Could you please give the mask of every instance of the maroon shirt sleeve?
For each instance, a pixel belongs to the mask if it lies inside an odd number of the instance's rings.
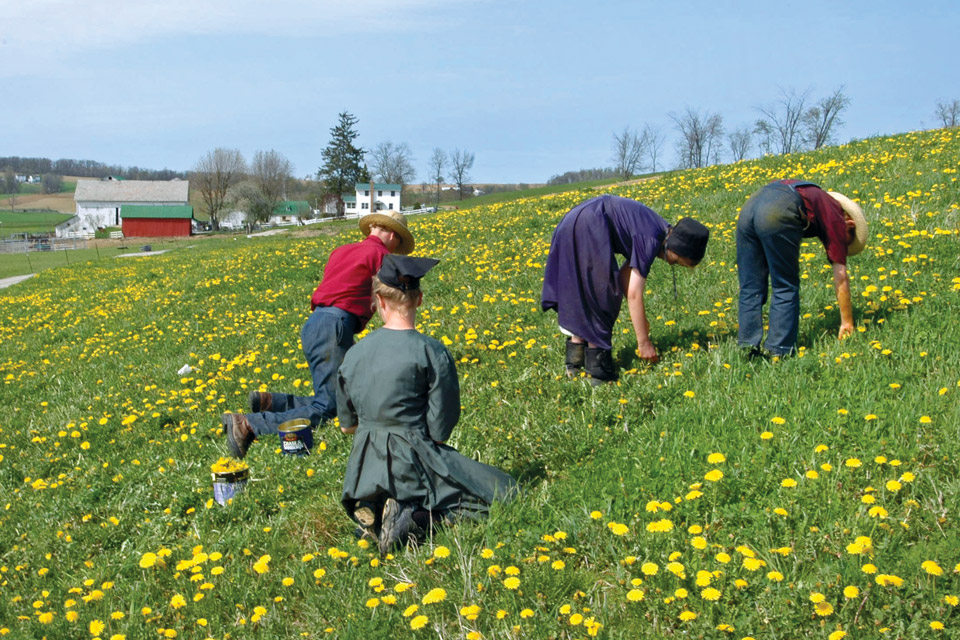
[[[378,237],[368,236],[365,240],[339,247],[331,253],[325,266],[323,279],[311,297],[311,308],[322,306],[333,306],[356,315],[360,319],[362,329],[372,316],[371,299],[372,277],[377,273],[384,256],[390,252]]]
[[[848,243],[848,233],[845,216],[841,205],[826,192],[818,187],[814,186],[801,186],[796,189],[804,203],[810,225],[808,236],[816,235],[820,240],[825,248],[828,261],[833,264],[846,265]]]

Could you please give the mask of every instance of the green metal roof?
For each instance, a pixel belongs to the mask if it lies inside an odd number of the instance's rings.
[[[308,212],[312,209],[307,201],[284,201],[275,206],[273,210],[273,215],[298,215],[302,213]]]
[[[166,206],[158,205],[132,205],[126,204],[121,206],[121,218],[163,218],[192,219],[194,215],[193,207],[189,205],[170,205]]]
[[[343,194],[341,197],[344,202],[355,202],[356,200],[356,195],[354,194]]]
[[[388,184],[374,183],[374,190],[389,191],[401,191],[402,187],[398,184]],[[355,190],[360,191],[366,191],[370,189],[369,183],[355,183]]]

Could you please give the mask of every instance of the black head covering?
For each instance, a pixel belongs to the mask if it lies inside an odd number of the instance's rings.
[[[709,237],[709,228],[693,218],[686,217],[679,220],[668,237],[664,246],[678,255],[687,258],[696,264],[702,260]]]
[[[435,259],[427,258],[410,257],[404,255],[388,254],[383,260],[377,276],[381,282],[389,286],[405,291],[418,290],[420,279],[440,261]]]

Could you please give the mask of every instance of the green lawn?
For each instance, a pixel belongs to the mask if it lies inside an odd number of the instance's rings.
[[[73,216],[69,214],[52,213],[19,213],[7,211],[0,211],[0,236],[5,237],[19,233],[53,233],[57,225]],[[1,194],[0,199],[4,198]]]
[[[521,199],[536,198],[548,195],[594,189],[600,192],[605,192],[611,186],[623,180],[617,179],[602,179],[599,180],[560,185],[548,185],[523,190],[500,192],[474,197],[469,197],[463,200],[451,200],[441,201],[441,207],[454,206],[460,209],[469,209],[501,203],[511,202]],[[645,176],[635,176],[632,180],[646,177],[655,177],[663,174],[658,173]],[[425,206],[433,206],[433,201],[428,197],[425,202]]]
[[[614,331],[614,352],[623,374],[618,384],[598,386],[563,376],[563,341],[554,314],[539,312],[540,287],[551,234],[562,214],[597,191],[587,189],[411,218],[418,254],[441,259],[424,281],[418,328],[447,344],[458,366],[463,410],[450,443],[465,454],[509,471],[525,488],[519,500],[495,507],[489,520],[443,529],[422,545],[381,559],[373,547],[357,539],[338,501],[351,440],[331,424],[318,428],[311,457],[284,458],[276,438],[263,437],[250,448],[250,485],[224,508],[213,501],[211,466],[226,452],[219,415],[244,409],[251,389],[303,393],[311,379],[297,340],[330,250],[360,237],[354,221],[339,225],[340,235],[217,238],[154,257],[77,262],[51,269],[0,293],[0,633],[13,638],[494,638],[907,639],[960,637],[960,356],[958,247],[960,132],[943,130],[877,138],[825,150],[677,173],[612,191],[645,202],[671,221],[694,214],[712,229],[707,255],[697,270],[673,270],[657,260],[648,278],[646,304],[660,364],[640,363],[626,311]],[[872,225],[868,248],[849,262],[857,332],[840,343],[831,270],[816,239],[802,248],[801,352],[777,362],[746,360],[738,350],[735,221],[739,205],[768,180],[799,175],[858,199]],[[374,365],[391,376],[388,354]]]

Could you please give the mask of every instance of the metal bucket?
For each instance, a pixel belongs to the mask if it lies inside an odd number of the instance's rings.
[[[221,505],[225,505],[239,493],[245,489],[249,478],[249,469],[242,469],[237,471],[225,472],[215,472],[212,474],[213,480],[214,500]]]
[[[309,455],[313,445],[313,434],[310,421],[311,420],[304,418],[287,421],[279,425],[278,430],[283,455],[302,456]]]

